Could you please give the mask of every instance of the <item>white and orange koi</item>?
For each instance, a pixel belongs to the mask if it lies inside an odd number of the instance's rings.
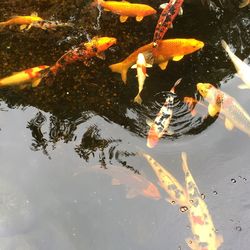
[[[188,215],[191,226],[192,232],[194,236],[194,239],[187,239],[186,241],[189,247],[194,250],[217,250],[223,242],[223,237],[216,234],[216,232],[213,221],[206,204],[202,197],[198,188],[188,167],[187,158],[187,154],[182,151],[182,166],[185,176],[186,188],[187,198],[189,202]]]
[[[214,116],[219,113],[223,114],[225,117],[225,126],[228,130],[232,130],[235,127],[239,129],[244,132],[250,136],[250,116],[243,108],[235,99],[224,92],[216,88],[210,83],[197,83],[197,89],[204,99],[209,103],[208,108],[208,112],[210,116]]]
[[[159,163],[155,160],[149,155],[145,153],[140,153],[148,162],[152,168],[158,178],[160,186],[164,189],[169,196],[169,199],[168,199],[171,204],[175,204],[176,203],[180,206],[187,206],[188,202],[186,195],[185,189],[182,186],[173,175],[169,172]]]
[[[127,18],[130,17],[135,17],[138,22],[142,21],[145,16],[152,15],[156,13],[156,10],[150,6],[145,4],[130,3],[126,1],[109,1],[99,0],[95,0],[94,4],[98,3],[97,4],[104,8],[105,11],[110,11],[113,13],[120,15],[120,22],[126,22]]]
[[[46,69],[50,67],[46,65],[42,65],[40,66],[39,66],[27,69],[20,72],[17,72],[13,73],[13,75],[0,79],[0,87],[14,86],[19,85],[24,85],[31,84],[33,88],[34,87],[37,87],[42,79],[43,78],[43,74],[41,72]]]
[[[177,97],[175,93],[175,87],[180,83],[181,79],[179,79],[174,85],[173,87],[168,94],[166,99],[164,103],[156,117],[154,121],[147,121],[147,123],[150,127],[147,138],[147,145],[150,149],[151,148],[155,147],[161,137],[168,133],[170,135],[174,133],[169,129],[169,127],[173,114],[173,110],[176,98]]]
[[[141,104],[142,100],[140,94],[143,88],[146,77],[148,76],[146,70],[147,67],[152,67],[152,65],[146,63],[145,57],[144,57],[143,53],[139,53],[138,55],[136,64],[135,64],[130,68],[136,68],[137,70],[137,74],[139,90],[137,95],[134,99],[134,102],[138,102],[136,103]]]
[[[238,86],[240,89],[250,89],[250,66],[249,66],[235,55],[230,49],[227,43],[223,40],[221,42],[222,46],[228,54],[235,67],[237,73],[236,75],[245,83]]]
[[[0,28],[3,27],[14,25],[20,25],[20,30],[26,29],[31,23],[40,21],[44,20],[40,17],[39,17],[37,12],[32,12],[30,16],[17,16],[13,17],[10,19],[6,21],[2,22],[0,22]]]

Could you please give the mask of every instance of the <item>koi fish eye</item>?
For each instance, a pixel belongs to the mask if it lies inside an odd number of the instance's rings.
[[[96,46],[93,46],[92,49],[92,51],[96,53],[98,50]]]

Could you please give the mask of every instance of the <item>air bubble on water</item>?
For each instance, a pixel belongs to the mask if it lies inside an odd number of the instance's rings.
[[[172,199],[171,204],[173,204],[174,206],[175,202],[174,199],[173,201]]]
[[[232,183],[236,183],[236,181],[233,177],[231,180]]]
[[[205,198],[205,194],[202,193],[201,195],[201,199],[204,200]]]
[[[214,195],[217,195],[218,193],[215,189],[213,192]]]
[[[236,226],[235,230],[236,228],[236,231],[242,231],[242,230],[241,226]]]
[[[180,209],[181,212],[186,212],[188,209],[188,207],[186,206],[181,206]]]

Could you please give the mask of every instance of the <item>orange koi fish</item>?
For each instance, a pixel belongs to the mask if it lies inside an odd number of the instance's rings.
[[[0,22],[0,28],[2,27],[14,25],[20,25],[20,30],[27,28],[27,26],[34,22],[42,21],[43,19],[38,16],[38,13],[34,12],[29,16],[17,16],[13,17],[10,19],[6,21],[2,22]]]
[[[239,8],[241,8],[245,7],[250,4],[250,0],[244,0],[242,1],[244,2],[240,3]]]
[[[188,167],[187,160],[187,154],[182,151],[182,167],[185,175],[186,189],[187,196],[189,203],[188,215],[191,226],[192,232],[194,236],[194,239],[187,239],[186,241],[189,247],[194,250],[217,250],[223,242],[223,237],[216,234],[216,232],[211,216],[209,212],[206,204],[202,198],[199,190],[194,180]]]
[[[80,44],[79,47],[76,48],[67,52],[56,62],[54,66],[50,67],[50,72],[51,72],[55,75],[59,69],[64,69],[66,65],[73,63],[77,61],[81,61],[86,65],[88,65],[88,60],[93,57],[95,56],[100,58],[104,60],[105,56],[104,51],[106,50],[113,45],[116,44],[116,38],[110,37],[94,37],[91,41],[84,43]]]
[[[169,3],[159,6],[164,8],[160,16],[155,29],[153,41],[155,44],[156,47],[157,45],[157,41],[162,39],[167,31],[168,29],[172,27],[172,24],[177,15],[178,14],[182,14],[183,12],[181,7],[183,3],[184,0],[170,0]]]
[[[138,82],[139,90],[137,95],[134,99],[134,102],[138,102],[136,103],[141,104],[142,100],[140,94],[143,88],[145,80],[148,75],[147,76],[146,69],[148,67],[152,67],[152,65],[146,63],[146,61],[144,55],[141,53],[138,54],[136,65],[135,63],[131,68],[136,68],[137,70],[137,74]]]
[[[28,30],[33,27],[38,28],[40,28],[44,30],[55,30],[60,27],[73,27],[73,24],[71,23],[65,23],[57,21],[43,20],[39,20],[41,21],[36,21],[31,23],[28,27],[27,30]]]
[[[12,86],[17,85],[25,85],[31,83],[32,87],[37,87],[42,79],[43,78],[43,74],[41,72],[46,69],[50,67],[46,65],[44,65],[36,67],[27,69],[20,72],[13,73],[13,75],[11,76],[6,77],[2,79],[0,79],[0,87]]]
[[[173,175],[169,172],[159,163],[155,160],[149,155],[145,153],[140,153],[148,162],[152,168],[159,180],[159,183],[162,188],[166,191],[170,198],[169,200],[171,204],[177,203],[180,206],[187,206],[188,202],[186,195],[185,189],[182,186]]]
[[[218,112],[222,113],[225,117],[225,126],[228,130],[232,130],[235,127],[239,129],[244,132],[250,136],[250,116],[243,108],[235,99],[224,92],[216,88],[209,83],[197,83],[197,89],[199,92],[209,104],[208,107],[208,112],[210,116],[215,116]]]
[[[120,15],[120,22],[126,22],[127,18],[130,17],[136,17],[136,21],[138,21],[138,22],[142,21],[145,16],[151,15],[156,13],[156,10],[149,6],[144,4],[138,4],[130,3],[126,1],[118,2],[120,1],[112,1],[96,0],[97,4],[103,7],[105,11],[110,11],[113,13]]]
[[[173,109],[175,105],[176,96],[175,91],[175,87],[180,83],[181,79],[179,79],[174,85],[173,87],[168,94],[168,95],[164,103],[156,117],[154,121],[147,121],[147,122],[150,127],[147,138],[147,145],[150,149],[151,148],[155,147],[159,140],[163,135],[168,134],[170,135],[174,133],[169,129],[169,127],[173,114]]]
[[[114,72],[120,73],[122,78],[123,82],[126,83],[128,69],[136,62],[139,53],[143,53],[146,57],[146,61],[150,64],[158,64],[161,69],[165,70],[167,66],[169,60],[178,61],[182,59],[186,55],[194,52],[204,47],[204,43],[195,39],[169,39],[165,40],[159,40],[158,45],[155,49],[152,43],[148,44],[141,47],[135,51],[124,60],[122,62],[110,65],[110,69]]]
[[[103,166],[98,165],[97,166],[93,166],[87,169],[84,169],[81,173],[85,172],[89,172],[91,173],[93,172],[98,173],[105,174],[112,177],[112,185],[124,185],[126,186],[128,191],[126,197],[127,198],[133,198],[139,195],[156,200],[160,200],[161,196],[156,186],[151,182],[144,176],[143,175],[128,169],[124,167],[119,167],[111,165],[107,165],[106,168],[101,167]],[[75,173],[74,176],[78,175],[80,173]]]

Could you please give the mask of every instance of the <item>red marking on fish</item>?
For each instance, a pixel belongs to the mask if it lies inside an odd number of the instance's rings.
[[[193,214],[192,219],[195,224],[204,225],[204,221],[202,220],[200,216],[194,216]]]
[[[33,72],[33,69],[32,68],[24,70],[25,73],[29,75],[30,79],[32,79],[39,76],[39,72]]]

